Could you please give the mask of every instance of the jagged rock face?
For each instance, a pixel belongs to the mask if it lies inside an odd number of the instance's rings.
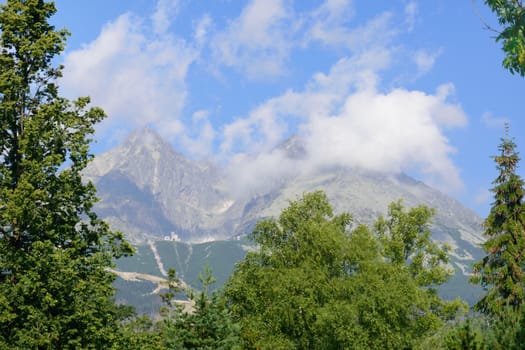
[[[144,128],[131,134],[122,145],[99,156],[88,166],[84,174],[86,178],[94,182],[101,200],[97,207],[100,216],[107,219],[114,228],[124,231],[132,241],[140,241],[148,237],[161,237],[174,231],[183,239],[199,238],[199,233],[219,234],[213,230],[219,226],[214,224],[216,214],[220,214],[230,203],[226,195],[221,189],[221,171],[212,164],[193,162],[173,150],[171,146],[149,128]]]
[[[406,206],[425,205],[435,208],[434,238],[449,243],[455,250],[455,254],[459,260],[472,260],[479,252],[478,244],[483,241],[480,231],[481,219],[472,212],[453,199],[405,175],[386,175],[354,169],[327,169],[305,174],[295,174],[283,179],[265,192],[241,198],[233,196],[228,190],[225,172],[211,163],[202,163],[190,160],[178,153],[152,130],[146,128],[135,132],[120,146],[95,158],[85,171],[85,176],[96,184],[101,199],[96,208],[100,216],[108,221],[113,228],[121,230],[135,243],[149,238],[160,239],[174,231],[184,241],[230,238],[248,233],[260,218],[275,216],[293,199],[305,192],[322,189],[327,193],[336,211],[349,211],[357,222],[369,223],[387,211],[388,204],[401,198]],[[283,143],[281,148],[288,157],[296,161],[304,156],[304,149],[295,137]]]

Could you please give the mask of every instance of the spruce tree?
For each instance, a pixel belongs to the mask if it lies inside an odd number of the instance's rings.
[[[499,174],[493,182],[494,201],[489,214],[484,223],[485,234],[487,241],[483,244],[483,248],[487,254],[483,259],[474,265],[474,275],[470,281],[481,285],[486,289],[486,293],[475,306],[476,310],[492,315],[501,315],[507,307],[517,310],[523,304],[525,279],[524,269],[525,265],[525,222],[524,181],[516,172],[520,159],[513,139],[509,138],[507,129],[506,136],[501,141],[499,148],[500,154],[494,157]]]
[[[117,337],[119,311],[114,304],[112,283],[115,277],[108,269],[114,258],[131,252],[131,246],[124,241],[121,234],[113,232],[91,210],[96,199],[94,185],[82,181],[81,172],[92,157],[89,152],[90,136],[94,131],[94,125],[106,116],[100,108],[88,108],[89,98],[81,98],[71,101],[59,96],[57,83],[62,67],[54,65],[53,59],[63,50],[68,31],[56,30],[48,21],[56,11],[54,3],[42,0],[8,0],[0,4],[0,348],[18,349],[92,349],[111,348]]]

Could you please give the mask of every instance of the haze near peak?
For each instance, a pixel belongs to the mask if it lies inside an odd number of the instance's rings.
[[[104,108],[110,116],[97,132],[102,148],[119,143],[134,128],[150,125],[181,152],[194,158],[211,158],[230,165],[238,183],[254,186],[301,169],[305,171],[334,166],[357,167],[373,171],[391,173],[407,172],[438,188],[457,193],[464,186],[454,159],[457,145],[449,139],[451,134],[467,125],[467,115],[456,97],[455,88],[448,75],[425,84],[413,84],[429,74],[448,51],[441,48],[442,42],[429,46],[416,40],[418,30],[425,30],[422,13],[426,10],[427,19],[434,7],[417,1],[382,2],[373,6],[366,2],[340,1],[322,1],[311,3],[287,0],[252,0],[243,2],[225,2],[218,6],[211,4],[204,10],[188,3],[159,1],[138,11],[127,11],[107,21],[94,37],[79,47],[73,47],[64,57],[65,70],[62,85],[72,95],[91,95],[94,103]],[[300,137],[307,155],[300,161],[285,160],[276,147],[291,134]],[[119,135],[116,142],[108,143],[109,135]]]

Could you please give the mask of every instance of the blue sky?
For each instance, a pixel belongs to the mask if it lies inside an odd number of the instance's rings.
[[[98,127],[94,152],[98,153],[117,145],[134,129],[148,125],[157,130],[181,152],[193,158],[215,159],[240,173],[239,183],[254,187],[259,179],[283,176],[290,171],[274,147],[291,135],[301,135],[310,154],[301,166],[303,171],[339,165],[392,173],[403,171],[450,194],[485,217],[492,199],[488,190],[497,173],[490,157],[496,153],[504,122],[510,122],[511,132],[523,154],[525,139],[523,116],[525,79],[512,75],[501,67],[503,55],[491,32],[483,28],[482,19],[497,28],[497,21],[480,0],[473,4],[472,0],[378,0],[374,1],[356,0],[256,0],[244,1],[134,0],[118,1],[82,0],[58,0],[54,23],[71,31],[66,51],[59,59],[66,66],[61,84],[62,93],[69,97],[89,95],[110,117]]]

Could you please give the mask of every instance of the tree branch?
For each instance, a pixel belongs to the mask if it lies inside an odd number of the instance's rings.
[[[474,11],[478,17],[480,21],[483,25],[484,29],[497,33],[498,35],[502,33],[498,30],[497,30],[487,23],[483,17],[478,9],[477,5],[476,0],[472,0],[472,4]],[[519,0],[514,0],[517,1]]]

